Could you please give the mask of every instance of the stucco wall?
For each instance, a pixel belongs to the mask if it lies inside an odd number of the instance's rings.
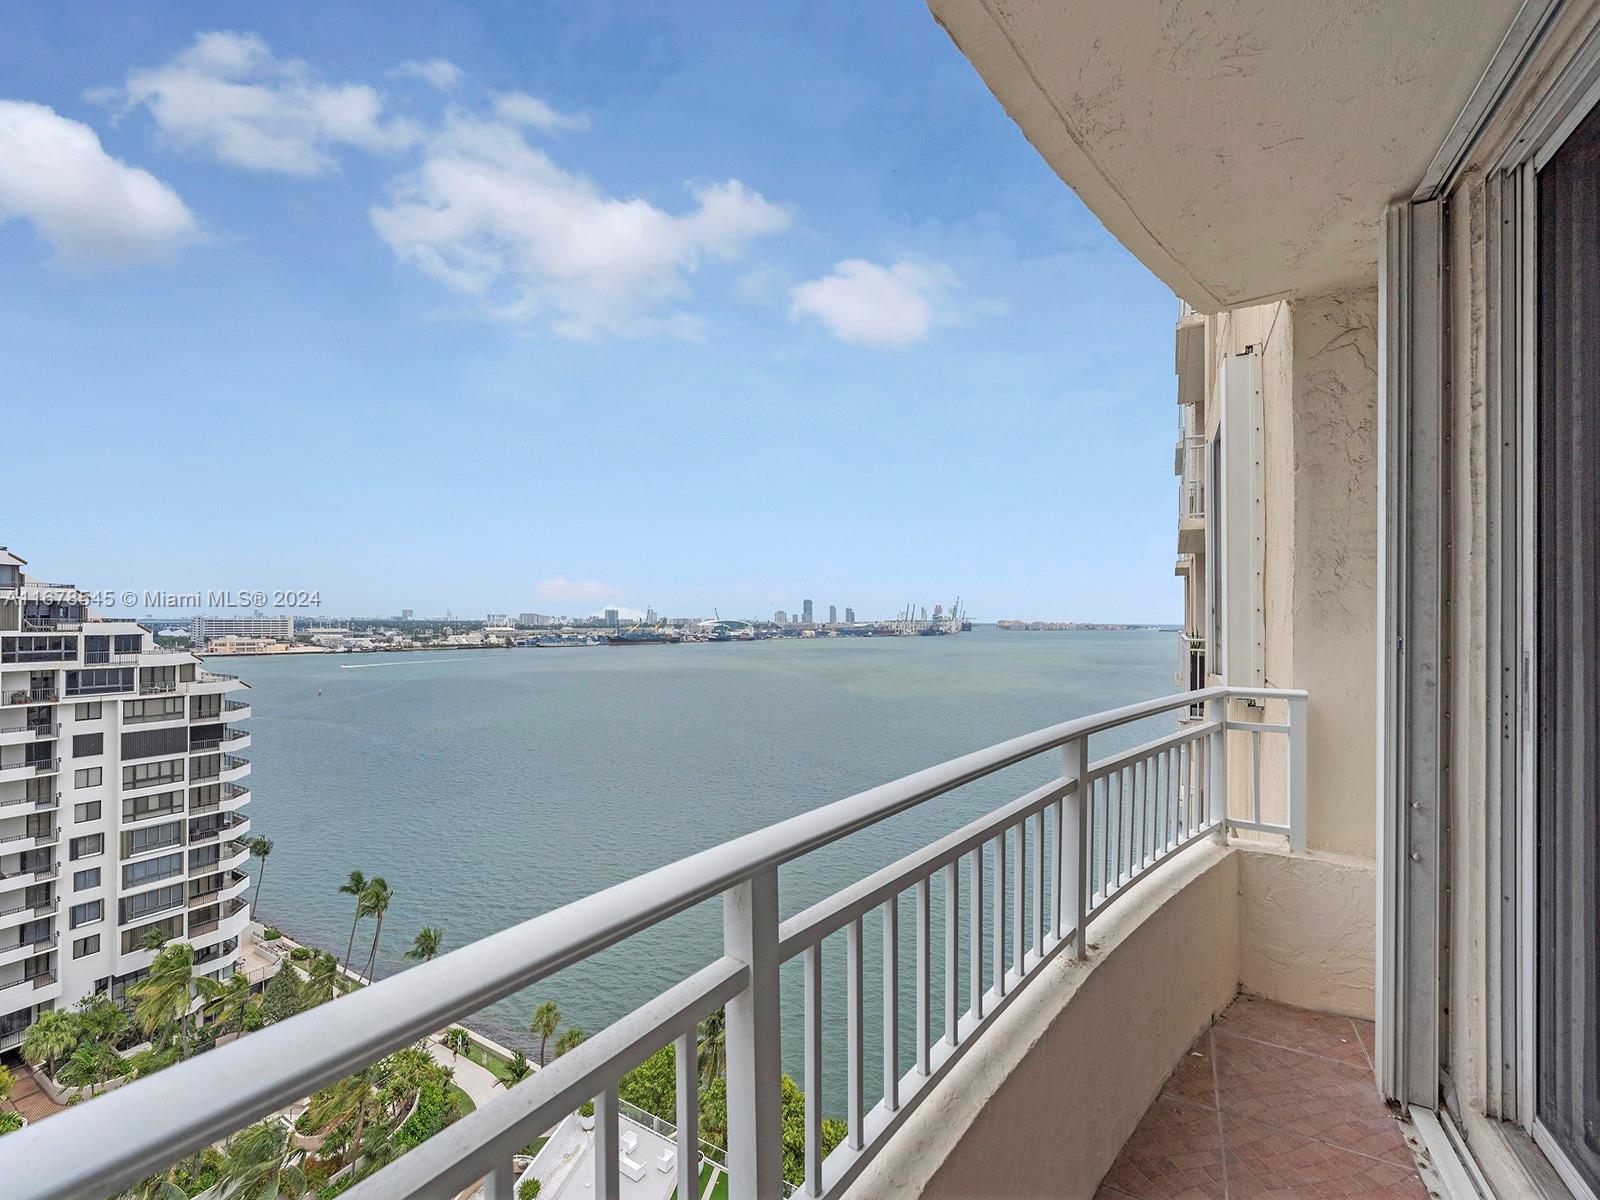
[[[1275,848],[1254,845],[1239,852],[1240,987],[1245,991],[1300,1007],[1371,1019],[1374,1015],[1376,886],[1375,867],[1371,860],[1319,854],[1293,855]]]
[[[1376,854],[1376,688],[1378,469],[1377,289],[1370,286],[1292,302],[1294,444],[1292,686],[1309,690],[1308,761],[1308,844],[1310,849],[1369,858]]]
[[[1235,995],[1239,971],[1237,851],[1208,842],[1155,872],[1091,927],[1091,958],[1083,965],[1059,956],[983,1035],[985,1042],[957,1064],[848,1191],[860,1200],[919,1196],[934,1200],[1088,1199],[1188,1044]]]

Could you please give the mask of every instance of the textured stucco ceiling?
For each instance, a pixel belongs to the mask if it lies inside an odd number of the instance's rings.
[[[1313,294],[1374,276],[1381,208],[1416,185],[1488,65],[1517,7],[1517,0],[1211,0],[1185,3],[1181,0],[928,0],[930,8],[1040,153],[1124,244],[1183,298],[1206,312],[1282,295]]]

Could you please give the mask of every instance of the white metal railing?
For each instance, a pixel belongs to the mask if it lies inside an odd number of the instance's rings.
[[[1179,519],[1203,519],[1206,514],[1206,440],[1204,436],[1191,434],[1182,436],[1182,468],[1179,498]]]
[[[729,1184],[735,1200],[782,1194],[780,964],[803,959],[805,1196],[837,1197],[986,1027],[1057,953],[1086,954],[1088,923],[1148,871],[1199,839],[1235,827],[1284,834],[1293,850],[1305,848],[1305,692],[1219,687],[1172,696],[1066,722],[943,763],[703,851],[559,908],[22,1130],[0,1141],[0,1175],[18,1200],[108,1195],[378,1059],[708,899],[722,897],[724,954],[348,1191],[349,1200],[450,1195],[486,1177],[488,1200],[511,1200],[513,1154],[565,1115],[592,1098],[596,1108],[594,1196],[618,1198],[620,1077],[665,1044],[676,1045],[678,1197],[697,1198],[699,1150],[696,1030],[703,1019],[725,1005]],[[1056,778],[782,922],[778,907],[778,867],[964,785],[1051,752],[1060,756]],[[1284,824],[1263,819],[1260,767],[1253,769],[1249,817],[1228,816],[1226,737],[1235,724],[1252,736],[1285,739]],[[866,1109],[865,917],[878,911],[883,932],[882,1101]],[[848,1136],[828,1156],[822,1154],[824,1036],[845,1039]],[[1203,703],[1205,720],[1095,761],[1091,739],[1148,718],[1184,712]],[[836,932],[846,938],[846,1018],[842,1029],[824,1028],[821,944]],[[903,1006],[900,984],[899,900],[912,895],[915,978],[912,1003]],[[1280,703],[1288,719],[1269,725],[1230,720],[1228,699]],[[902,1006],[915,1027],[910,1063],[900,1057]],[[933,893],[937,882],[942,904],[942,952],[936,965]]]

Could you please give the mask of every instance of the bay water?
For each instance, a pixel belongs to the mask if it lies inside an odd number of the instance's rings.
[[[343,954],[350,936],[354,901],[337,890],[352,868],[384,877],[394,892],[376,957],[380,979],[409,966],[400,956],[423,925],[442,927],[447,951],[675,859],[885,781],[1043,726],[1179,690],[1177,635],[1158,631],[1006,632],[982,625],[970,633],[947,637],[794,639],[749,643],[235,658],[213,662],[251,684],[252,828],[275,842],[260,895],[259,917],[299,939]],[[538,1054],[526,1024],[534,1003],[552,998],[570,1024],[594,1032],[720,955],[721,907],[713,900],[477,1013],[470,1023],[498,1041]],[[780,909],[786,917],[1054,776],[1059,763],[1047,755],[937,799],[806,857],[780,871]],[[844,938],[832,937],[824,952],[824,1008],[828,1018],[826,1104],[830,1116],[843,1107]],[[868,1080],[881,1076],[881,925],[868,919],[867,946]],[[913,921],[909,894],[900,905],[902,1063],[910,1062]],[[784,970],[784,1059],[799,1077],[801,999],[798,960]],[[1165,716],[1095,738],[1095,757],[1172,730]],[[356,934],[355,964],[364,965],[374,923],[365,920]],[[934,930],[944,901],[936,880]]]

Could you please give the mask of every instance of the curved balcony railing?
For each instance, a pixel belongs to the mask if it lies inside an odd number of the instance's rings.
[[[1145,874],[1199,840],[1234,828],[1275,832],[1302,850],[1305,825],[1305,693],[1213,687],[1062,723],[946,762],[705,850],[554,910],[10,1135],[0,1142],[0,1172],[22,1200],[108,1195],[390,1053],[705,901],[722,898],[724,952],[509,1091],[349,1189],[347,1200],[452,1195],[485,1178],[487,1200],[512,1200],[512,1153],[586,1101],[596,1102],[594,1196],[619,1198],[619,1083],[622,1076],[663,1045],[678,1048],[679,1196],[698,1195],[696,1030],[701,1020],[726,1005],[728,1179],[734,1200],[782,1195],[779,968],[786,959],[803,959],[805,1195],[840,1196],[941,1078],[1057,954],[1084,955],[1090,922]],[[777,869],[946,793],[1047,754],[1054,778],[794,916],[779,919]],[[1225,739],[1236,730],[1248,735],[1256,763],[1265,737],[1285,740],[1284,823],[1264,818],[1259,768],[1230,814]],[[864,918],[877,912],[883,928],[883,1099],[869,1110],[862,1067],[869,1020],[863,1004]],[[824,1040],[847,1047],[848,1135],[830,1154],[822,1154],[821,1076]],[[1096,761],[1090,753],[1092,739],[1149,718],[1180,715],[1205,704],[1205,720]],[[909,897],[915,914],[914,1054],[901,1062],[900,901]],[[839,932],[846,939],[847,1006],[843,1023],[826,1026],[821,1005],[823,940]],[[1281,723],[1236,721],[1226,714],[1229,698],[1269,702],[1287,710]],[[944,932],[941,960],[932,957],[936,910]],[[976,984],[961,1004],[963,977]]]

